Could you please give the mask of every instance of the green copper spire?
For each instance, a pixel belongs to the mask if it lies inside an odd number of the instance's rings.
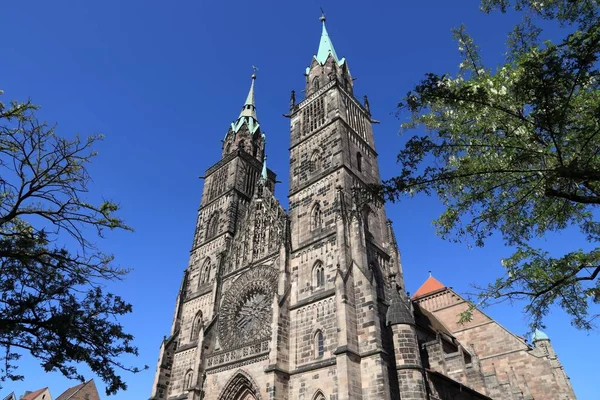
[[[333,46],[333,44],[328,34],[325,23],[326,19],[323,12],[320,18],[322,25],[322,33],[321,37],[318,51],[315,57],[320,64],[324,64],[330,53],[339,66],[343,64],[345,60],[343,58],[340,60],[337,55]]]
[[[266,181],[268,177],[267,170],[267,157],[265,154],[264,158],[261,175],[262,179]]]
[[[245,116],[250,117],[256,119],[256,110],[254,92],[254,85],[256,77],[256,73],[251,76],[252,81],[251,82],[251,86],[242,110],[240,114],[240,118]]]
[[[238,118],[231,126],[233,131],[236,132],[240,129],[244,122],[246,122],[251,133],[254,133],[259,128],[259,124],[257,119],[256,110],[254,91],[254,87],[257,73],[253,73],[251,77],[251,85],[246,100]],[[257,68],[253,67],[256,72]]]

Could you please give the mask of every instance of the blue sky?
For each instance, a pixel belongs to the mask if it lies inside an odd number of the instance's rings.
[[[282,181],[275,191],[282,204],[287,205],[289,121],[281,115],[287,111],[290,91],[303,89],[303,72],[317,50],[320,35],[319,6],[325,7],[328,30],[339,56],[347,59],[354,78],[356,97],[368,94],[373,115],[382,123],[374,127],[382,177],[391,177],[398,169],[394,157],[406,137],[398,135],[400,121],[396,116],[396,103],[427,72],[456,73],[460,59],[449,30],[464,22],[481,48],[488,66],[501,62],[505,38],[515,18],[498,14],[486,15],[478,11],[477,2],[421,1],[351,1],[253,2],[108,0],[101,2],[4,1],[0,9],[0,89],[4,89],[3,101],[30,98],[42,107],[41,118],[58,123],[60,135],[103,133],[107,139],[98,146],[99,155],[90,168],[94,180],[89,199],[110,198],[121,204],[121,216],[135,229],[135,233],[115,232],[99,243],[106,252],[113,253],[121,265],[134,269],[124,282],[109,284],[109,289],[124,296],[135,308],[122,322],[135,337],[141,355],[129,363],[150,366],[148,370],[136,375],[124,373],[130,389],[111,398],[122,400],[149,398],[161,339],[169,333],[177,291],[187,264],[202,186],[199,176],[219,158],[222,138],[230,122],[237,117],[248,90],[253,64],[259,67],[256,92],[258,118],[266,134],[269,165]],[[436,199],[419,196],[386,206],[399,242],[408,289],[414,292],[432,270],[435,277],[460,292],[469,291],[472,283],[484,284],[501,273],[500,259],[510,254],[495,237],[482,249],[446,242],[436,236],[431,222],[442,210]],[[580,400],[595,399],[596,360],[600,357],[597,332],[587,334],[573,329],[564,314],[556,310],[547,320],[547,332],[563,363]],[[54,397],[73,384],[56,373],[45,374],[33,359],[23,359],[19,372],[26,376],[25,382],[6,382],[0,396],[50,386]],[[525,334],[527,327],[518,305],[501,304],[486,311],[517,334]],[[546,238],[541,242],[558,252],[571,250],[580,238],[568,232]]]

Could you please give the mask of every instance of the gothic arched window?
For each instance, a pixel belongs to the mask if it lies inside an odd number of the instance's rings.
[[[204,263],[201,269],[200,274],[199,282],[200,284],[201,285],[210,281],[211,265],[211,263],[210,258],[207,258]]]
[[[317,261],[314,266],[313,268],[314,282],[314,286],[317,288],[321,287],[325,285],[325,274],[324,267],[321,261]]]
[[[322,332],[323,331],[318,330],[315,335],[314,338],[314,350],[315,358],[319,358],[323,357],[324,353],[324,336]]]
[[[309,169],[311,173],[318,171],[321,167],[321,156],[319,150],[315,149],[317,150],[314,150],[310,158],[310,160]]]
[[[321,229],[322,225],[323,219],[322,214],[321,207],[319,203],[316,203],[313,207],[311,213],[311,230]]]
[[[192,327],[190,341],[194,341],[194,340],[198,339],[199,334],[201,326],[202,326],[202,312],[198,311],[192,323]]]
[[[362,159],[363,157],[361,153],[359,152],[358,151],[356,156],[357,160],[357,168],[359,172],[362,172]]]
[[[313,80],[312,84],[313,86],[313,91],[315,92],[319,90],[320,86],[319,80],[318,77],[315,77]]]
[[[225,154],[229,154],[231,150],[231,142],[228,142],[225,149]]]
[[[317,390],[317,391],[313,397],[312,400],[326,400],[326,398],[322,391],[321,390]]]
[[[207,230],[206,239],[208,239],[214,237],[218,232],[219,214],[218,212],[214,212],[209,219],[207,226]]]
[[[192,385],[193,374],[193,370],[188,370],[184,378],[184,387],[185,389],[189,389],[191,388],[193,384]]]

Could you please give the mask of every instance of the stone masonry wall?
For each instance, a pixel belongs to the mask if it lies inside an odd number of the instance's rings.
[[[518,395],[525,398],[556,400],[570,400],[576,399],[564,378],[556,374],[548,357],[541,355],[530,346],[521,338],[511,333],[479,310],[474,311],[472,320],[464,325],[458,325],[458,314],[467,309],[468,305],[463,299],[450,290],[419,300],[420,305],[426,307],[438,317],[465,347],[472,350],[479,360],[490,395],[500,400],[509,399]]]

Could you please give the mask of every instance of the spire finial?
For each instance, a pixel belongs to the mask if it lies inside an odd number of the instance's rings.
[[[256,66],[252,65],[253,71],[253,75],[252,73],[251,79],[254,80],[256,79],[256,73],[258,70],[258,68]]]
[[[322,23],[325,23],[326,19],[325,13],[322,7],[320,7],[321,13],[321,14],[320,18],[319,18]]]
[[[432,277],[432,271],[431,270],[427,271],[429,272],[429,277]]]

